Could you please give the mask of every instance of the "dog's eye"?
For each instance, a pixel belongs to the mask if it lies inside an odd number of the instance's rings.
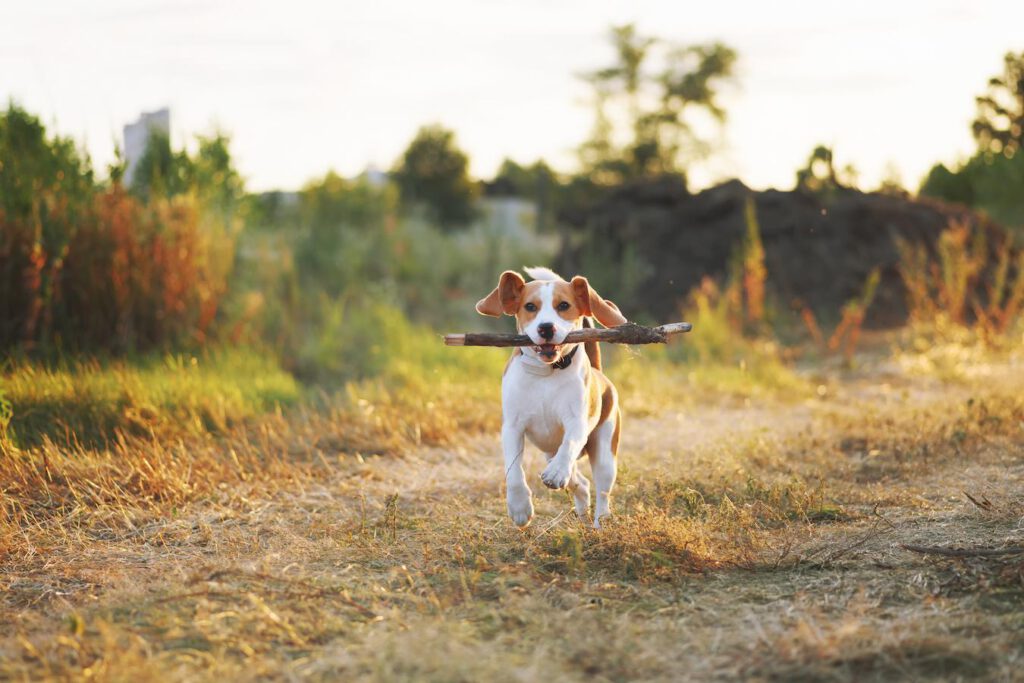
[[[569,309],[570,305],[568,301],[564,301],[560,303],[559,303],[557,307],[557,310],[561,311],[565,311]]]
[[[534,312],[537,310],[537,306],[535,304],[531,303],[526,303],[524,307],[526,311],[530,312]]]

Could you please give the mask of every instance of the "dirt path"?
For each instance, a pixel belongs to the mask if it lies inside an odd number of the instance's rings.
[[[1016,389],[1024,373],[1014,367],[995,379],[954,385],[875,374],[828,387],[820,400],[794,405],[706,405],[627,420],[614,524],[598,533],[577,523],[565,492],[548,492],[539,482],[539,459],[529,464],[538,512],[532,527],[521,533],[506,520],[496,436],[470,437],[449,448],[425,448],[400,458],[348,459],[326,479],[268,498],[213,502],[47,560],[48,576],[7,577],[5,597],[20,615],[0,644],[9,675],[142,680],[265,679],[495,681],[570,680],[1024,680],[1024,556],[947,558],[910,552],[900,545],[1006,548],[1023,544],[1024,424]],[[67,624],[59,638],[51,638],[55,621]]]

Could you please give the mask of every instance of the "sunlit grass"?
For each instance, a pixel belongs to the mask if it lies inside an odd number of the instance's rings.
[[[778,348],[769,342],[749,342],[734,355],[702,359],[695,354],[682,352],[676,346],[688,344],[689,339],[685,336],[672,341],[670,347],[654,345],[637,348],[605,348],[606,373],[617,386],[623,398],[624,409],[632,415],[658,413],[667,405],[693,405],[710,401],[765,400],[796,402],[811,397],[814,386],[783,360]]]
[[[1024,325],[1019,323],[998,336],[989,335],[977,327],[953,323],[945,315],[939,315],[927,322],[919,321],[903,329],[894,339],[891,356],[902,372],[911,375],[932,377],[944,381],[957,382],[984,377],[997,369],[1000,364],[1019,362],[1024,356]]]
[[[234,424],[298,402],[303,394],[299,384],[270,357],[252,349],[224,349],[195,354],[174,354],[147,357],[137,360],[67,360],[51,364],[15,359],[4,364],[2,379],[3,393],[9,403],[12,415],[7,434],[14,446],[37,446],[45,437],[59,444],[100,445],[120,432],[136,435],[178,436],[208,432],[224,432]]]
[[[614,518],[598,533],[574,520],[568,498],[537,488],[538,520],[524,532],[505,520],[497,443],[460,456],[457,435],[450,449],[417,449],[407,435],[386,458],[335,451],[328,442],[364,428],[367,445],[432,412],[469,411],[466,403],[415,410],[415,377],[404,396],[390,395],[386,384],[352,384],[349,407],[268,417],[257,429],[232,432],[224,442],[236,455],[217,460],[224,447],[168,449],[134,440],[106,455],[77,453],[105,466],[81,478],[62,509],[57,485],[18,525],[5,526],[5,570],[13,578],[3,614],[29,614],[15,626],[19,638],[0,640],[0,675],[30,678],[96,675],[137,680],[192,680],[249,676],[386,680],[459,680],[467,674],[509,681],[508,669],[569,680],[626,679],[640,672],[651,678],[759,670],[784,678],[821,678],[848,667],[838,680],[858,680],[857,672],[928,673],[940,651],[951,666],[996,667],[991,652],[1008,645],[1014,615],[981,608],[991,588],[967,587],[962,598],[934,595],[937,569],[891,549],[897,540],[941,533],[944,539],[970,521],[970,513],[943,519],[940,530],[919,516],[963,483],[963,465],[998,467],[1021,442],[1024,405],[1010,382],[978,385],[972,401],[940,394],[916,407],[874,399],[824,404],[811,429],[787,427],[792,406],[775,401],[771,430],[727,430],[700,446],[674,441],[670,420],[649,449],[633,445],[625,453]],[[948,633],[934,617],[936,605],[987,623],[984,631]],[[198,498],[173,497],[148,473],[146,461],[192,485]],[[1010,533],[1020,514],[1018,505],[1003,520],[986,516],[972,533]],[[54,481],[83,471],[51,447],[49,474]],[[496,378],[454,378],[451,387],[496,386]],[[483,365],[502,364],[505,352],[482,350]],[[705,661],[711,645],[724,651],[724,660]],[[48,562],[60,552],[60,572]]]

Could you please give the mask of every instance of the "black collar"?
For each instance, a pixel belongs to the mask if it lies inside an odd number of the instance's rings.
[[[554,363],[552,363],[552,367],[558,369],[564,369],[570,366],[572,362],[573,358],[579,347],[579,344],[577,344],[572,351],[568,354],[564,356]]]

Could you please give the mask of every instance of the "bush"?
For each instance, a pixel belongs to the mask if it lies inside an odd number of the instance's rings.
[[[234,232],[228,227],[205,221],[194,198],[155,199],[144,205],[117,186],[97,192],[76,223],[58,226],[63,233],[58,242],[36,236],[24,223],[0,220],[7,271],[21,276],[3,278],[0,296],[6,303],[0,335],[0,346],[122,352],[206,342],[225,295],[234,257]]]
[[[472,304],[493,287],[498,273],[530,263],[547,261],[549,255],[517,234],[510,234],[483,219],[455,234],[419,218],[399,216],[396,186],[374,183],[365,178],[349,180],[332,173],[308,184],[301,192],[289,226],[264,224],[245,234],[233,305],[241,304],[238,316],[253,323],[244,332],[273,346],[284,366],[306,381],[330,385],[387,374],[411,355],[429,364],[441,359],[423,355],[427,346],[449,355],[429,327],[493,324],[500,327],[508,321],[482,321]],[[264,222],[269,211],[257,218]]]
[[[202,139],[194,177],[229,179],[227,194],[196,187],[172,197],[151,190],[143,200],[129,194],[116,182],[106,188],[95,185],[89,164],[66,138],[49,137],[39,121],[13,105],[0,118],[0,348],[123,352],[207,342],[225,295],[234,259],[235,224],[229,203],[238,190],[238,178],[210,168],[227,166],[225,138]],[[208,164],[203,155],[216,157]]]
[[[990,244],[984,231],[970,224],[953,222],[941,233],[934,257],[924,245],[902,240],[897,242],[901,255],[900,275],[906,286],[911,323],[918,330],[928,330],[940,337],[946,336],[962,338],[967,331],[986,343],[1001,343],[1018,326],[1024,311],[1024,251],[1015,248],[1010,237],[995,245]]]
[[[996,220],[1009,226],[1024,227],[1024,204],[1020,201],[1024,192],[1024,154],[1016,154],[1012,158],[980,152],[952,172],[941,163],[933,167],[920,188],[921,195],[967,205],[983,211]]]
[[[665,352],[669,359],[684,362],[692,366],[687,377],[689,384],[705,389],[744,394],[754,391],[788,390],[794,395],[801,395],[806,387],[785,364],[778,341],[772,327],[774,312],[769,304],[766,285],[768,276],[758,222],[752,201],[747,202],[745,214],[747,233],[731,258],[730,274],[723,284],[705,275],[700,285],[691,291],[682,309],[682,319],[692,322],[695,331],[677,343],[670,344]]]

